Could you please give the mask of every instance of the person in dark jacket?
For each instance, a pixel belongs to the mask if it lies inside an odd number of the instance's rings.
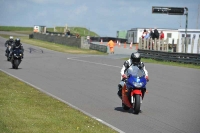
[[[159,39],[159,33],[156,27],[154,30],[154,39]]]
[[[11,59],[12,54],[15,48],[16,50],[18,48],[22,50],[22,59],[24,55],[23,52],[24,54],[24,49],[21,43],[19,38],[16,38],[11,48],[9,56]]]

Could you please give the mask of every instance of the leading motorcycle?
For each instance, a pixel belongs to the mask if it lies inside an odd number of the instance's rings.
[[[13,70],[14,69],[18,69],[18,67],[22,60],[23,56],[22,50],[19,48],[15,48],[12,53],[11,58],[11,62]]]
[[[143,69],[132,69],[131,66],[128,70],[128,74],[129,74],[125,80],[124,78],[124,84],[122,88],[122,106],[124,110],[128,110],[132,108],[134,114],[138,114],[140,112],[140,108],[142,103],[143,95],[146,91],[146,87],[147,81],[145,77],[145,73]]]

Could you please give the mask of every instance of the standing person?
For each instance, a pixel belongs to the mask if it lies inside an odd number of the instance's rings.
[[[164,39],[164,35],[163,31],[161,31],[160,36],[160,40]]]
[[[67,30],[67,36],[70,37],[70,32],[71,31]]]
[[[154,39],[154,34],[151,27],[149,30],[150,38]]]
[[[114,42],[111,40],[110,40],[107,45],[108,45],[110,49],[110,53],[113,54],[114,54]]]
[[[88,45],[90,42],[90,36],[88,34],[87,39]]]
[[[141,37],[142,37],[143,40],[144,38],[145,37],[147,33],[146,29],[145,28],[144,30]]]
[[[154,30],[154,39],[157,38],[155,39],[159,39],[159,33],[156,27]]]

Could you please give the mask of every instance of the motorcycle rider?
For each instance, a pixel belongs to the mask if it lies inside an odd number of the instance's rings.
[[[130,59],[129,59],[126,61],[125,61],[121,70],[121,80],[119,84],[118,85],[118,93],[117,93],[121,100],[122,98],[122,88],[124,85],[125,84],[124,79],[126,79],[128,74],[127,73],[128,68],[132,65],[133,65],[133,69],[143,69],[145,73],[145,77],[147,81],[149,81],[148,74],[148,72],[145,67],[144,63],[140,61],[141,57],[140,58],[140,53],[136,52],[134,53],[132,53]],[[142,100],[146,91],[146,89],[145,87],[142,91]]]
[[[11,48],[9,56],[11,58],[12,53],[14,50],[14,49],[18,48],[22,50],[22,59],[24,55],[23,52],[24,54],[24,50],[19,38],[16,38]]]
[[[14,42],[13,36],[8,37],[10,38],[5,42],[6,51],[5,49],[5,56],[8,56],[9,52],[9,46],[13,46],[12,45]]]

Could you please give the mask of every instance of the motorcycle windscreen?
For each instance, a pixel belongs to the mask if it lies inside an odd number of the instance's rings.
[[[128,69],[127,72],[127,76],[131,75],[132,76],[137,78],[141,78],[141,77],[145,76],[145,73],[143,69],[140,69],[136,66],[131,65]]]

